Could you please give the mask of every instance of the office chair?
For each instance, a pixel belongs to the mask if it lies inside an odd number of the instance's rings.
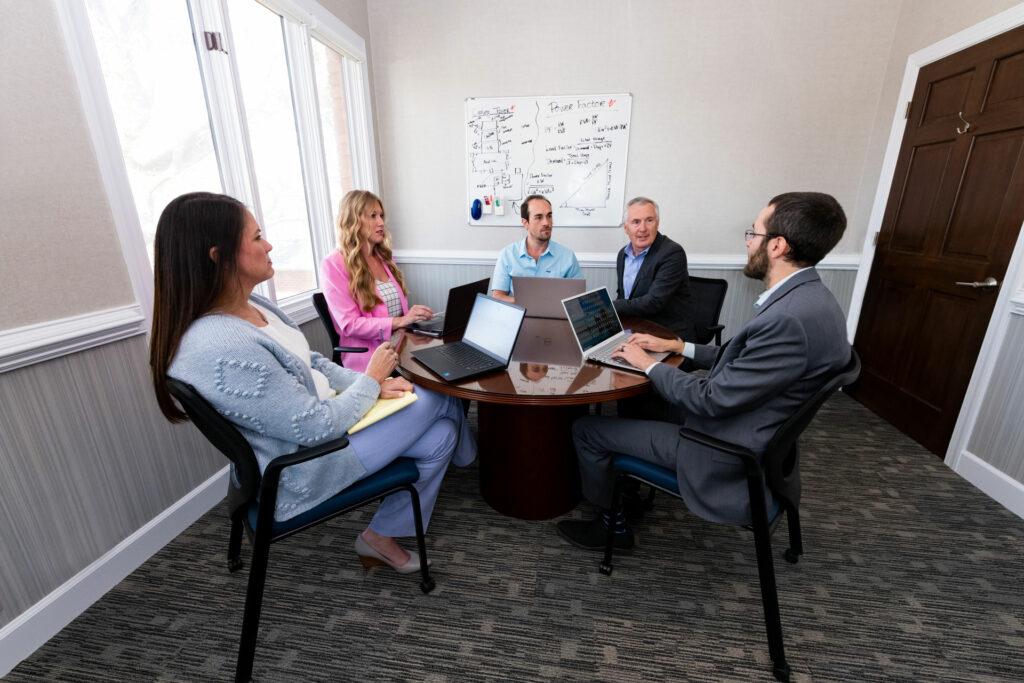
[[[243,526],[252,544],[252,554],[235,678],[237,682],[251,681],[269,554],[270,545],[334,517],[401,490],[408,491],[411,496],[419,554],[421,559],[421,590],[426,594],[436,586],[429,574],[418,491],[413,487],[420,475],[413,459],[398,458],[383,469],[358,481],[314,508],[285,521],[273,520],[279,480],[284,469],[331,453],[348,445],[346,436],[278,457],[270,462],[261,477],[257,460],[249,444],[233,424],[219,414],[191,385],[169,377],[167,383],[169,391],[206,438],[231,461],[238,486],[229,485],[228,502],[231,527],[228,550],[228,568],[232,573],[244,567],[240,557]]]
[[[323,292],[314,292],[312,296],[312,300],[319,317],[327,332],[332,346],[332,361],[337,364],[342,366],[341,353],[360,353],[368,351],[368,347],[344,347],[340,346],[340,336],[335,327]]]
[[[708,344],[713,338],[716,345],[721,345],[721,334],[724,329],[723,325],[719,324],[719,319],[729,283],[724,279],[689,276],[689,284],[694,316],[694,322],[697,329],[697,343]]]
[[[767,635],[774,676],[780,681],[789,681],[790,668],[785,658],[774,567],[769,537],[785,511],[788,522],[790,546],[783,554],[788,563],[795,564],[803,552],[798,510],[801,492],[798,439],[827,398],[841,387],[851,384],[859,374],[861,366],[856,352],[851,348],[851,358],[847,366],[815,393],[777,430],[760,461],[755,453],[747,449],[686,428],[679,429],[683,438],[709,447],[742,460],[746,470],[752,522],[747,528],[753,530]],[[616,455],[612,464],[617,474],[613,500],[616,514],[621,503],[619,493],[626,478],[634,479],[681,498],[675,471],[627,455]],[[609,525],[604,559],[600,566],[601,573],[609,575],[612,571],[614,525]],[[778,503],[772,518],[769,522],[764,492],[765,482]]]

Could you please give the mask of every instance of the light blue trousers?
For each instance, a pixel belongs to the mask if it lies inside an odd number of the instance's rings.
[[[458,467],[470,464],[476,458],[476,444],[470,432],[459,400],[416,387],[417,400],[402,410],[350,436],[349,440],[368,475],[378,471],[398,457],[407,457],[415,460],[420,476],[414,485],[419,494],[424,530],[428,525],[448,463],[453,460]],[[416,535],[410,495],[402,490],[389,496],[381,504],[369,526],[375,532],[384,536],[399,537]]]

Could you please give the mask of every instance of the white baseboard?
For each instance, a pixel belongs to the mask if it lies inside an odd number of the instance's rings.
[[[152,556],[223,499],[227,490],[229,466],[225,467],[177,502],[9,623],[0,630],[0,679]]]
[[[976,455],[965,450],[961,454],[954,469],[962,477],[1019,517],[1024,518],[1024,485],[981,459]]]

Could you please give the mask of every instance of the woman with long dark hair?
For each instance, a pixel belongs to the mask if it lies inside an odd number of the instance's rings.
[[[364,373],[342,368],[311,349],[298,327],[270,301],[252,293],[255,286],[274,275],[269,243],[263,237],[259,224],[241,202],[222,194],[190,193],[171,201],[160,216],[155,239],[155,295],[150,361],[156,397],[163,413],[172,423],[187,419],[166,389],[168,375],[193,385],[221,414],[234,423],[252,447],[262,470],[276,456],[342,436],[381,397],[396,397],[414,388],[406,379],[389,377],[397,362],[396,352],[385,342],[369,356]],[[328,456],[287,469],[281,480],[275,517],[281,521],[305,512],[400,456],[415,458],[421,476],[417,484],[425,526],[429,520],[449,460],[463,466],[473,461],[476,449],[458,401],[418,388],[418,399],[403,410],[350,436],[348,446]],[[394,538],[414,535],[413,514],[409,496],[395,495],[385,498],[367,529],[356,539],[356,550],[365,567],[384,563],[403,573],[419,569],[417,554],[403,549]]]
[[[384,340],[389,339],[393,331],[417,321],[431,319],[435,313],[425,305],[408,306],[408,294],[402,273],[394,261],[382,201],[374,193],[363,190],[352,190],[341,199],[336,226],[338,248],[323,260],[321,266],[323,292],[343,346],[374,348]],[[367,362],[367,354],[342,354],[342,362],[351,369],[362,370]]]

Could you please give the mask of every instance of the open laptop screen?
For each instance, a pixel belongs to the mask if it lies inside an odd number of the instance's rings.
[[[523,316],[523,309],[478,293],[462,340],[507,362],[511,355]]]
[[[600,288],[563,301],[569,321],[573,327],[584,353],[619,333],[623,329],[612,304],[607,288]]]

